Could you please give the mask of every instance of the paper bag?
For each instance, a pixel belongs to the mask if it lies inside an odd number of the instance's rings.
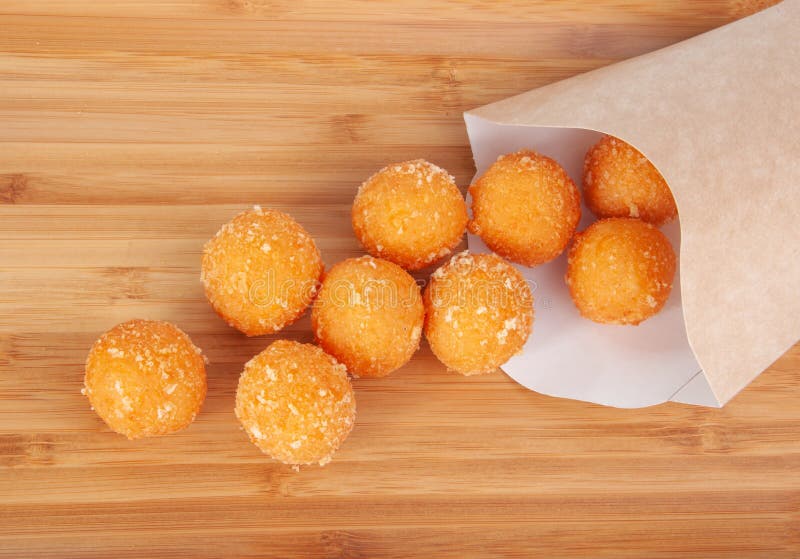
[[[584,152],[605,132],[635,145],[661,172],[673,191],[681,221],[662,229],[679,249],[679,273],[670,299],[661,313],[638,326],[600,325],[580,317],[563,282],[567,256],[536,268],[519,267],[534,287],[536,314],[533,333],[521,354],[511,359],[502,369],[522,384],[541,393],[622,407],[642,407],[670,400],[709,406],[722,406],[800,338],[800,34],[800,0],[788,0],[770,9],[670,47],[469,111],[464,116],[479,176],[501,154],[530,147],[559,161],[580,187]],[[470,251],[487,251],[478,237],[468,236]],[[584,206],[580,230],[596,219]]]

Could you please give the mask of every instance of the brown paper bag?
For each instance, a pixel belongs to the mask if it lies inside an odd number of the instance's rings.
[[[522,270],[536,285],[537,314],[534,332],[522,355],[511,360],[503,369],[525,385],[540,392],[632,408],[670,400],[718,406],[727,402],[800,338],[800,30],[800,0],[787,0],[770,9],[670,47],[469,111],[465,119],[479,175],[499,154],[527,146],[558,159],[579,185],[582,154],[604,132],[633,144],[657,166],[672,189],[679,211],[680,225],[664,232],[680,243],[680,279],[663,313],[637,327],[597,325],[579,317],[563,284],[564,257],[542,267]],[[470,236],[470,250],[485,250],[479,239]],[[584,208],[584,227],[593,217]]]

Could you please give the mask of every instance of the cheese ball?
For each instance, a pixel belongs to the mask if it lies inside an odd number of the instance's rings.
[[[587,152],[584,164],[583,189],[586,204],[598,218],[621,217],[633,217],[658,226],[674,219],[677,215],[677,208],[671,192],[664,178],[650,161],[632,146],[621,140],[611,136],[605,136]]]
[[[216,312],[231,326],[251,337],[276,332],[298,319],[313,300],[323,271],[323,264],[320,253],[310,235],[290,215],[274,210],[262,210],[258,205],[251,210],[241,213],[228,223],[205,245],[202,258],[201,278],[207,298]]]
[[[434,354],[449,369],[465,375],[471,375],[492,372],[521,350],[531,332],[533,320],[533,296],[527,283],[518,270],[494,254],[471,254],[466,251],[456,255],[447,263],[434,272],[424,294],[426,314],[425,335]]]
[[[500,157],[470,188],[473,217],[468,226],[470,232],[479,236],[492,251],[514,262],[532,267],[553,260],[563,252],[575,232],[581,216],[579,191],[562,167],[553,160],[530,150],[522,150]]]
[[[368,256],[343,261],[333,267],[326,276],[312,310],[312,328],[321,347],[345,365],[351,374],[358,377],[384,377],[407,363],[419,346],[424,317],[424,310],[419,286],[414,279],[400,267],[388,261]]]
[[[355,234],[367,252],[374,256],[389,260],[408,270],[420,269],[451,253],[463,238],[468,218],[465,202],[452,176],[442,169],[424,160],[416,160],[387,166],[369,178],[359,189],[352,208],[352,223]]]
[[[573,301],[583,316],[599,323],[636,325],[658,313],[664,305],[670,294],[676,269],[676,255],[668,239],[652,225],[633,218],[610,218],[596,222],[579,234],[569,252],[566,279]]]
[[[353,428],[356,410],[354,394],[345,367],[314,345],[278,339],[247,363],[240,377],[236,394],[235,414],[252,442],[263,452],[286,464],[299,465],[318,463],[325,466]]]
[[[131,439],[169,434],[185,428],[194,420],[205,398],[207,389],[204,357],[186,334],[171,323],[137,319],[120,324],[103,334],[91,348],[86,363],[83,394],[87,396],[93,409],[112,430]]]

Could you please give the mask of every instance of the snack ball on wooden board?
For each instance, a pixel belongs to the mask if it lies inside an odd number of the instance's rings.
[[[352,208],[352,223],[355,234],[367,252],[374,256],[389,260],[408,270],[420,269],[451,253],[461,240],[465,231],[468,218],[465,202],[452,176],[442,169],[424,160],[415,160],[387,166],[369,178],[359,189]]]
[[[473,216],[468,226],[470,232],[479,236],[493,252],[514,262],[528,266],[535,266],[552,260],[564,251],[575,231],[581,216],[579,191],[562,167],[553,160],[530,150],[522,150],[500,157],[470,188]]]
[[[450,369],[465,375],[493,372],[522,349],[531,332],[533,320],[533,296],[523,276],[512,266],[495,254],[471,254],[465,251],[456,255],[433,274],[424,294],[426,312],[425,335],[434,354]]]
[[[256,205],[252,210],[245,211],[223,226],[204,247],[201,276],[207,298],[216,312],[229,324],[249,336],[255,336],[276,332],[299,318],[314,298],[324,268],[320,254],[310,234],[290,216],[279,211],[263,209]]]
[[[235,413],[253,443],[273,458],[287,464],[298,465],[318,463],[322,465],[326,464],[353,428],[356,410],[354,394],[345,367],[316,346],[285,340],[277,340],[247,363],[240,377],[236,394]]]
[[[120,324],[103,334],[92,347],[86,361],[84,394],[88,397],[93,409],[111,429],[131,439],[168,434],[184,429],[194,420],[205,398],[207,389],[204,357],[186,334],[171,323],[137,319]]]
[[[327,273],[312,309],[312,328],[321,347],[345,365],[351,374],[358,377],[384,377],[407,363],[419,346],[424,318],[424,310],[420,289],[414,278],[397,265],[388,261],[368,256],[341,261]]]
[[[659,312],[669,297],[676,269],[676,255],[668,239],[652,225],[633,218],[610,218],[596,222],[579,234],[569,252],[566,281],[575,304],[583,316],[599,323],[624,324],[636,325]]]
[[[631,217],[640,219],[658,226],[674,219],[677,215],[677,208],[671,192],[664,178],[650,161],[632,146],[621,140],[611,136],[605,136],[587,152],[584,164],[583,192],[586,204],[598,218],[619,217]]]

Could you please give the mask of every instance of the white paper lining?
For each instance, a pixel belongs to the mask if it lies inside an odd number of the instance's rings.
[[[631,408],[648,406],[671,400],[707,406],[719,406],[704,377],[688,343],[681,304],[678,273],[669,301],[659,314],[637,326],[600,325],[581,317],[574,305],[564,282],[566,253],[550,263],[533,268],[517,266],[530,283],[535,299],[535,318],[533,332],[522,353],[514,357],[502,367],[509,376],[527,388],[548,395],[587,401],[616,407]],[[585,152],[602,136],[598,132],[580,129],[501,125],[467,114],[465,119],[478,175],[482,174],[500,155],[524,148],[533,149],[558,161],[580,187]],[[662,229],[679,253],[680,236],[678,223],[670,223]],[[477,236],[468,235],[468,248],[474,252],[488,252],[487,248]],[[579,231],[596,219],[584,206]]]

